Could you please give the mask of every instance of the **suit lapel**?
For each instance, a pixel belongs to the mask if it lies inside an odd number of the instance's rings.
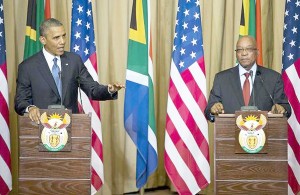
[[[244,106],[244,100],[242,91],[240,78],[239,74],[239,70],[238,65],[232,69],[231,84],[232,82],[233,91],[235,92],[235,96],[237,97],[238,102],[237,102],[240,106]]]
[[[38,67],[41,74],[45,80],[46,82],[59,98],[59,93],[57,88],[53,77],[46,60],[42,52],[43,51],[40,51],[38,57],[39,55],[39,59],[37,59],[37,63],[40,65]]]
[[[65,53],[61,56],[61,61],[62,75],[61,80],[62,78],[62,100],[63,102],[66,95],[68,87],[68,81],[70,81],[73,79],[69,78],[73,76],[70,74],[70,70],[71,66],[69,58],[67,57]]]

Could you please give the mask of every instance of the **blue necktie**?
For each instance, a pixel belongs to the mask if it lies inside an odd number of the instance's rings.
[[[61,95],[62,88],[61,81],[61,77],[60,79],[61,75],[60,70],[57,64],[57,60],[59,59],[55,58],[53,60],[52,74],[56,84],[60,97]]]

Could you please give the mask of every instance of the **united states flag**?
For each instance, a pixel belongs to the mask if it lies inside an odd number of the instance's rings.
[[[82,0],[73,0],[72,5],[72,11],[71,34],[71,51],[72,51],[80,55],[83,61],[89,72],[95,80],[98,80],[96,50],[94,33],[94,29],[92,9],[92,1]],[[103,184],[104,180],[103,165],[103,155],[102,132],[101,125],[100,106],[98,101],[93,101],[88,98],[85,93],[81,92],[79,93],[82,94],[82,107],[85,113],[92,112],[92,140],[91,179],[91,195],[97,192]]]
[[[285,87],[285,91],[292,108],[292,114],[288,121],[288,176],[289,190],[288,194],[297,194],[300,190],[300,133],[300,101],[300,87],[299,85],[300,81],[299,77],[300,71],[300,33],[298,36],[298,31],[300,31],[300,0],[286,0],[286,6],[284,22],[283,52],[282,54],[283,56],[282,61],[283,65],[282,76],[284,83]]]
[[[8,109],[9,102],[8,93],[7,70],[6,57],[5,36],[4,21],[3,4],[3,0],[0,0],[0,70],[1,68],[0,75],[0,195],[7,195],[12,188],[11,161],[10,150],[10,142],[9,121],[9,107]]]
[[[180,194],[195,194],[207,186],[210,182],[209,146],[208,139],[208,126],[207,121],[204,115],[204,111],[207,103],[206,92],[206,81],[202,34],[199,0],[178,0],[177,16],[172,58],[168,96],[165,142],[165,167],[169,177],[179,193]]]

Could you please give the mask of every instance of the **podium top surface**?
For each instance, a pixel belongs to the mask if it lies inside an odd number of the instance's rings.
[[[278,114],[268,113],[268,117],[271,118],[281,118],[285,116],[282,114]],[[226,118],[236,117],[235,116],[235,114],[220,114],[218,115],[217,116],[217,117]]]

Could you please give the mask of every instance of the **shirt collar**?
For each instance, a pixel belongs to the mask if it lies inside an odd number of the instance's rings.
[[[54,57],[55,57],[59,60],[57,61],[60,62],[60,56],[55,56],[48,52],[43,46],[43,50],[42,50],[46,60],[49,66],[51,64],[52,66],[53,62]],[[61,63],[57,63],[59,64]]]
[[[243,73],[249,72],[251,69],[253,73],[253,75],[256,75],[257,67],[256,61],[254,64],[248,72],[246,69],[244,69],[239,63],[239,75],[241,76],[245,74]]]

